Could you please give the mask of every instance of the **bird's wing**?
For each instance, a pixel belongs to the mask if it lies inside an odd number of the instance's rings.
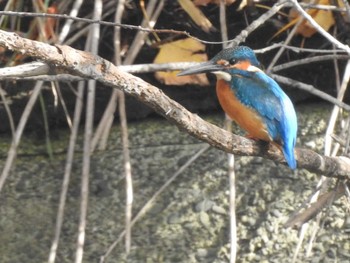
[[[284,93],[275,81],[262,72],[252,72],[247,75],[235,78],[232,79],[236,95],[241,102],[247,106],[257,111],[263,118],[267,126],[269,133],[274,140],[284,139],[286,111],[284,102],[285,98],[289,99]]]

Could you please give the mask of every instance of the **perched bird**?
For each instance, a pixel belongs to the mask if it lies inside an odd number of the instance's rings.
[[[217,78],[216,91],[220,104],[229,117],[248,133],[248,137],[261,140],[275,143],[281,149],[290,168],[295,170],[296,164],[294,153],[297,131],[297,117],[292,103],[290,99],[275,81],[267,75],[259,68],[260,64],[251,48],[244,46],[240,46],[223,50],[209,61],[205,62],[179,73],[178,76],[202,73],[214,73]]]

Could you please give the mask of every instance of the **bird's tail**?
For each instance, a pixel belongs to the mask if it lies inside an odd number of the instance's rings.
[[[284,145],[282,149],[286,160],[288,165],[292,170],[296,169],[297,166],[294,154],[294,147],[289,147],[286,145]]]

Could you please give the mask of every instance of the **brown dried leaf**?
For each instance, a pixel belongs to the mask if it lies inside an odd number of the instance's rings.
[[[202,62],[208,60],[207,55],[204,53],[205,47],[203,44],[191,38],[188,38],[176,41],[175,41],[162,45],[153,63],[185,62]],[[194,75],[177,77],[177,73],[180,71],[172,71],[170,72],[156,72],[155,76],[159,81],[168,85],[174,85],[195,84],[203,86],[210,84],[205,74],[200,74]]]
[[[321,10],[310,9],[308,12],[319,25],[327,31],[328,31],[330,27],[334,25],[335,22],[331,11]],[[316,33],[317,31],[308,21],[304,20],[299,26],[296,33],[300,34],[305,37],[310,37]],[[324,5],[330,5],[330,1],[328,0],[320,0],[317,4]],[[299,14],[295,14],[295,10],[291,10],[290,15],[292,18],[296,18],[299,19]]]
[[[314,9],[309,9],[307,12],[321,27],[328,31],[330,27],[334,25],[335,22],[331,11],[322,10]],[[314,35],[317,31],[308,21],[304,20],[298,27],[296,33],[301,35],[305,37],[310,37]],[[289,14],[290,22],[278,31],[273,37],[278,35],[297,23],[301,17],[299,13],[295,9],[291,9]],[[319,0],[316,4],[325,5],[330,5],[330,0]],[[338,0],[340,6],[342,6],[342,2]],[[303,1],[308,3],[311,1],[305,0]]]

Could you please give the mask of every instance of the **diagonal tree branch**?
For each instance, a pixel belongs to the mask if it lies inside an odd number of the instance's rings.
[[[65,46],[57,45],[55,46],[23,38],[16,34],[0,30],[0,46],[4,47],[15,52],[17,52],[46,61],[56,72],[67,73],[89,79],[94,79],[108,86],[119,89],[145,103],[178,127],[180,129],[199,139],[208,143],[213,146],[226,152],[238,155],[251,156],[261,156],[278,162],[285,163],[284,158],[279,149],[271,144],[258,142],[239,136],[233,134],[205,121],[198,116],[189,112],[182,106],[165,95],[161,90],[137,77],[124,72],[119,69],[111,63],[97,56]],[[330,177],[342,176],[340,177],[350,178],[350,159],[346,157],[331,157],[323,156],[313,151],[305,149],[296,149],[296,155],[298,162],[298,167]]]

